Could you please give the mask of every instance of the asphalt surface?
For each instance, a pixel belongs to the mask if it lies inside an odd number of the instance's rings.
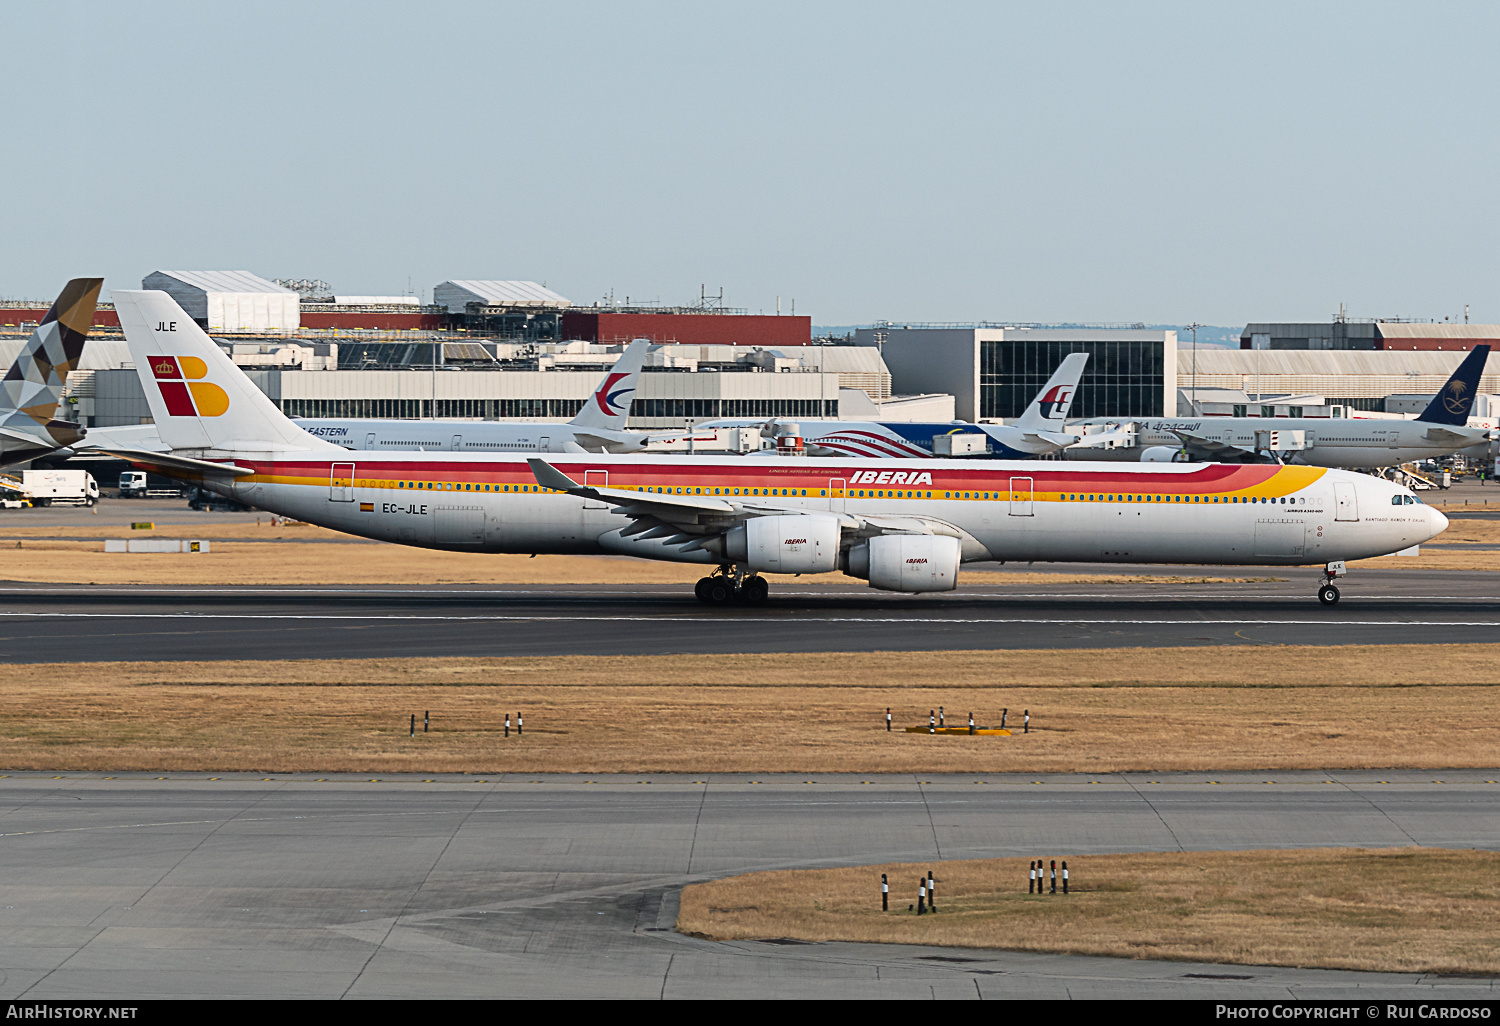
[[[1498,772],[1386,773],[1235,775],[973,777],[626,777],[473,777],[310,780],[304,777],[10,774],[0,778],[0,987],[5,998],[136,997],[847,997],[886,998],[1110,997],[1424,999],[1495,998],[1495,980],[1200,964],[845,943],[705,942],[673,931],[679,890],[686,883],[753,870],[1016,855],[1069,859],[1075,881],[1087,881],[1090,853],[1346,845],[1500,848],[1500,785]]]
[[[430,656],[780,652],[796,651],[1069,648],[1243,644],[1475,643],[1500,639],[1500,585],[1490,573],[1453,571],[1361,571],[1342,581],[1344,600],[1331,610],[1315,602],[1318,572],[1301,568],[1254,572],[1283,578],[1273,583],[1124,584],[1108,580],[1142,572],[1136,568],[1082,567],[1099,572],[1100,582],[1061,585],[1007,584],[1008,571],[966,573],[963,589],[943,595],[903,596],[850,587],[776,584],[770,601],[759,607],[704,607],[682,586],[193,587],[0,585],[0,662]],[[1157,574],[1200,575],[1194,568],[1154,568]]]

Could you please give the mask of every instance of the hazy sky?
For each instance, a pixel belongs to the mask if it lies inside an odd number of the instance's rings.
[[[894,320],[1092,320],[1238,324],[1251,320],[1325,320],[1346,302],[1352,316],[1460,316],[1467,301],[1477,321],[1497,322],[1497,4],[1395,4],[739,3],[105,3],[17,1],[0,7],[7,59],[0,73],[11,143],[1,176],[0,297],[51,297],[69,276],[105,273],[110,287],[135,288],[151,269],[248,269],[269,277],[318,277],[347,294],[422,292],[446,278],[535,278],[582,304],[606,295],[682,303],[722,284],[730,304],[772,310],[778,294],[825,325]]]

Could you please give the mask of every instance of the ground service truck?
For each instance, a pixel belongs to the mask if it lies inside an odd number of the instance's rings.
[[[34,506],[74,505],[95,506],[100,494],[97,482],[87,470],[25,470],[19,476]]]

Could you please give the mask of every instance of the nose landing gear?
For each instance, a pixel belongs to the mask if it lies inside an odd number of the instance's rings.
[[[721,567],[710,576],[700,579],[695,586],[695,595],[700,602],[711,605],[739,604],[758,605],[766,601],[769,594],[769,584],[758,575],[745,572],[735,567]]]
[[[1337,561],[1326,564],[1323,573],[1323,583],[1318,591],[1318,598],[1321,604],[1327,607],[1335,606],[1340,600],[1340,592],[1333,582],[1348,573],[1344,561]]]

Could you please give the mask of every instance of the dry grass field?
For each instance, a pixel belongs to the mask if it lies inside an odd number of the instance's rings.
[[[1003,772],[1493,766],[1500,719],[1500,645],[1467,646],[1223,647],[1115,650],[356,660],[8,665],[0,676],[0,767],[19,769],[540,772]],[[972,710],[982,725],[1031,709],[1033,731],[1008,737],[930,736],[883,731],[883,710],[892,706],[898,726],[919,721],[940,704],[957,720]],[[501,737],[504,712],[525,712],[526,737]],[[409,738],[407,717],[432,710],[434,732]]]
[[[683,890],[677,928],[710,939],[782,938],[889,942],[1244,964],[1434,973],[1500,973],[1500,852],[1405,848],[1094,855],[1069,858],[1070,895],[1027,895],[1027,859],[1001,859],[757,873],[690,886]],[[938,913],[920,917],[906,910],[916,899],[916,878],[931,869],[937,884]],[[880,873],[891,878],[892,912],[880,912]],[[1041,852],[1049,860],[1066,853]]]

